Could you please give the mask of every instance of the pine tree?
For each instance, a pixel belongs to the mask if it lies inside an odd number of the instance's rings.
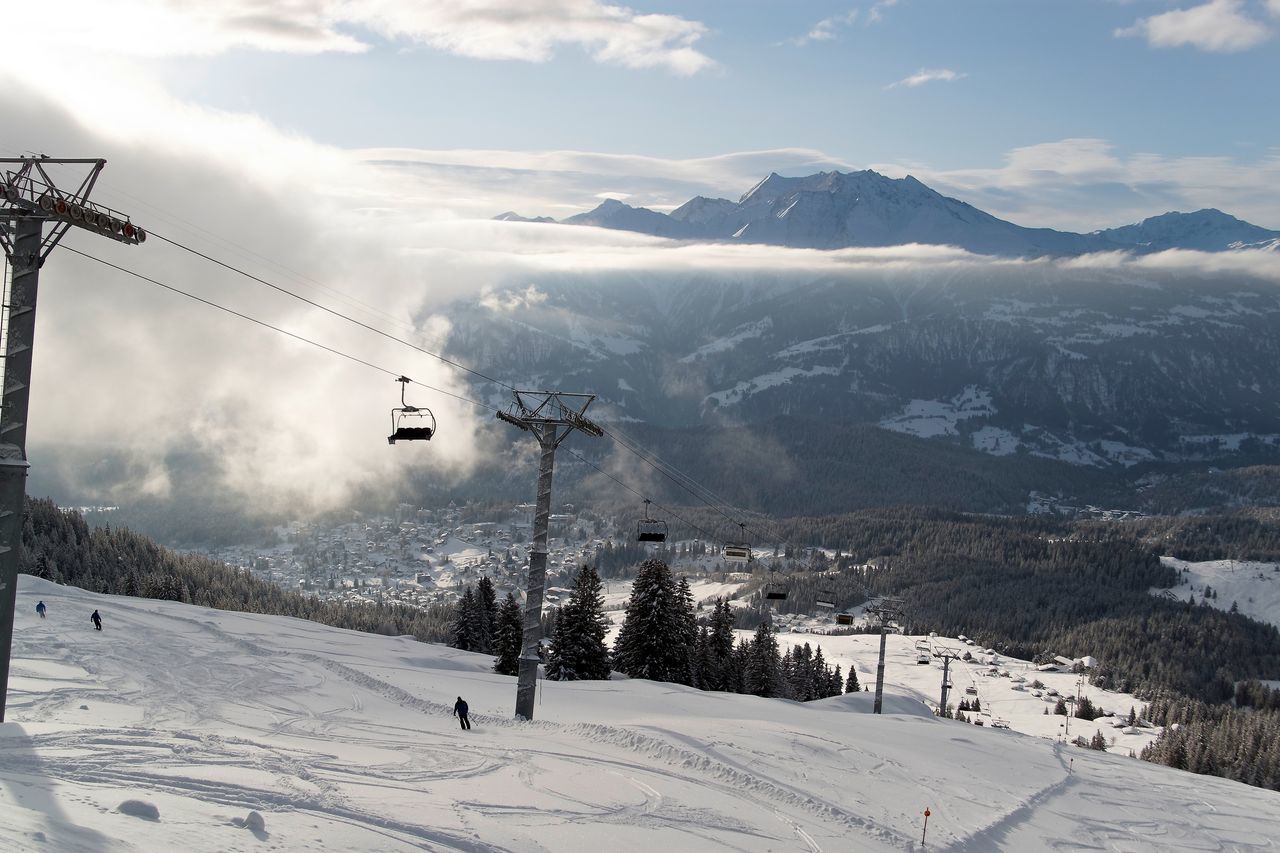
[[[473,588],[469,586],[459,600],[455,610],[454,618],[451,630],[451,637],[449,645],[453,648],[465,651],[474,651],[476,640],[476,613],[475,598]]]
[[[610,668],[608,649],[605,640],[608,629],[608,621],[603,609],[602,585],[596,570],[584,564],[580,569],[568,601],[558,614],[552,636],[552,644],[547,666],[547,677],[552,680],[604,680],[609,678]]]
[[[709,653],[711,660],[710,670],[702,675],[706,689],[728,691],[737,691],[736,683],[734,651],[734,617],[732,609],[724,598],[716,600],[710,622]]]
[[[475,651],[486,653],[494,653],[494,633],[496,625],[497,611],[496,592],[492,580],[484,575],[477,584],[476,602],[479,632],[480,630],[479,644]]]
[[[856,666],[851,664],[847,680],[844,686],[844,693],[855,693],[860,691],[860,687],[857,674]]]
[[[632,677],[663,681],[676,681],[687,678],[689,647],[679,645],[688,628],[680,607],[678,588],[667,565],[660,560],[650,559],[642,563],[634,580],[624,622],[615,644],[614,657],[616,669]]]
[[[776,697],[780,691],[779,679],[780,659],[777,642],[770,623],[767,619],[756,630],[755,635],[748,648],[743,679],[745,692],[762,697]]]
[[[513,676],[518,674],[520,653],[522,649],[522,628],[523,616],[519,603],[510,591],[498,610],[495,628],[495,649],[496,657],[493,669],[500,674]]]

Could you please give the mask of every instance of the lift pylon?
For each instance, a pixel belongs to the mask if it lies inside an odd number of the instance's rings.
[[[17,158],[0,158],[0,244],[11,267],[11,284],[7,318],[4,363],[3,400],[0,404],[0,723],[5,715],[27,471],[27,418],[30,390],[39,272],[51,252],[72,226],[130,245],[141,244],[147,235],[127,216],[87,200],[106,161],[101,159],[56,159],[40,156]],[[57,186],[47,166],[89,166],[75,191]]]

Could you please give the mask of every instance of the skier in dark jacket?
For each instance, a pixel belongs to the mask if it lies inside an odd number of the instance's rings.
[[[42,600],[38,602],[35,609],[40,618],[46,618],[46,606]]]
[[[459,696],[456,702],[452,713],[459,718],[462,730],[469,730],[471,727],[468,717],[468,712],[469,708],[467,702]]]
[[[102,620],[96,608],[91,617],[91,619],[94,625],[96,630],[101,631],[102,629]]]

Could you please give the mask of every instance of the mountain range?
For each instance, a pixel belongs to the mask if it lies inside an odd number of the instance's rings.
[[[772,173],[737,200],[697,196],[668,213],[632,206],[611,198],[590,211],[560,220],[561,224],[595,226],[679,240],[728,242],[819,249],[927,244],[956,246],[977,254],[1022,257],[1069,256],[1108,251],[1149,252],[1177,249],[1224,251],[1243,248],[1280,249],[1280,232],[1263,228],[1211,208],[1188,213],[1169,212],[1134,224],[1084,234],[1044,228],[1027,228],[996,217],[962,201],[942,195],[911,176],[897,179],[868,170],[851,172],[823,172],[803,177],[785,177]],[[494,218],[505,221],[556,222],[548,217],[527,218],[509,211]]]

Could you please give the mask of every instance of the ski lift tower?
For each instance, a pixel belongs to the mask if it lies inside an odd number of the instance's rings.
[[[901,599],[893,598],[883,598],[876,605],[865,608],[865,612],[877,616],[880,622],[880,641],[876,680],[876,685],[873,714],[882,714],[882,704],[886,646],[886,638],[890,621],[902,620],[904,616]]]
[[[541,634],[541,615],[545,584],[548,549],[549,522],[555,450],[575,429],[594,437],[603,436],[603,430],[584,415],[596,395],[530,391],[514,391],[514,401],[507,411],[498,411],[497,418],[531,433],[539,442],[541,453],[524,615],[515,714],[517,718],[532,720],[536,692]]]
[[[0,722],[4,722],[11,651],[27,472],[26,435],[39,271],[71,225],[134,246],[146,240],[146,233],[131,222],[127,216],[87,200],[106,161],[101,159],[53,159],[43,155],[18,158],[0,158],[0,240],[11,275],[7,283],[7,313],[0,331],[5,343],[3,397],[0,407]],[[59,188],[47,167],[88,167],[76,190]],[[46,221],[53,226],[45,233]]]
[[[939,716],[945,714],[947,706],[947,700],[951,686],[949,675],[949,668],[951,661],[961,657],[961,653],[958,648],[935,646],[935,651],[943,660],[943,674],[939,710]]]

